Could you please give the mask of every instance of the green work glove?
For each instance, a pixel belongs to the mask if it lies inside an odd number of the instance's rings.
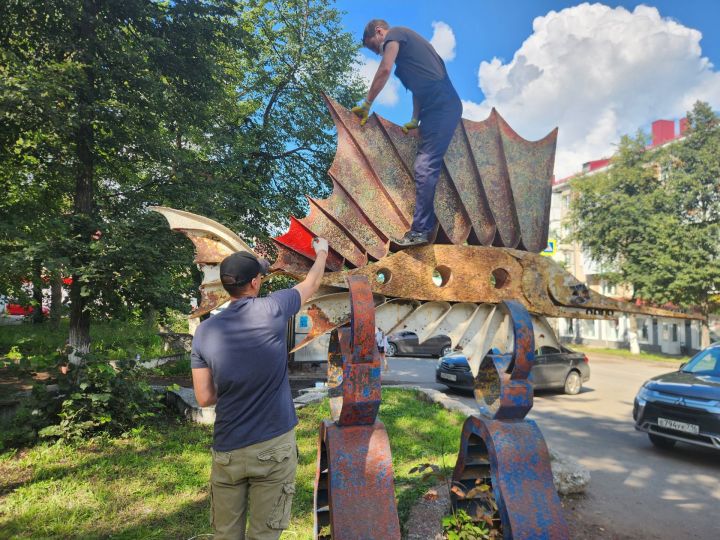
[[[419,124],[419,120],[415,118],[412,118],[409,122],[405,123],[402,127],[403,132],[407,134],[410,130],[417,129]]]
[[[355,114],[360,120],[360,125],[364,126],[367,121],[372,102],[365,99],[361,105],[356,106],[351,109],[351,112]]]

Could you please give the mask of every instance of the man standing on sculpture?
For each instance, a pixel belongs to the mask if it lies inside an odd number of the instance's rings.
[[[298,455],[294,429],[297,421],[288,378],[287,331],[288,322],[304,302],[317,292],[323,275],[328,251],[328,241],[317,237],[313,242],[316,259],[305,280],[293,288],[277,291],[266,297],[258,297],[263,276],[268,270],[268,262],[245,251],[234,253],[220,263],[220,276],[223,286],[233,299],[225,310],[201,323],[194,336],[191,357],[194,392],[200,407],[216,405],[210,485],[212,520],[215,540],[242,540],[246,538],[253,540],[277,540],[289,523]]]
[[[443,61],[428,41],[411,29],[403,27],[390,27],[385,20],[375,19],[367,24],[363,37],[364,46],[383,57],[375,75],[365,101],[352,109],[364,125],[367,120],[372,103],[389,79],[393,64],[397,65],[394,73],[413,96],[413,118],[402,127],[405,132],[419,127],[421,140],[414,166],[416,189],[416,200],[412,228],[400,239],[393,239],[390,249],[395,250],[434,242],[438,227],[434,209],[435,191],[443,163],[443,158],[462,115],[462,104],[449,78]]]

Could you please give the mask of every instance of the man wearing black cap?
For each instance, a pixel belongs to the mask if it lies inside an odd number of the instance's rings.
[[[221,282],[233,299],[225,310],[200,324],[193,339],[191,363],[195,395],[200,406],[215,405],[216,416],[212,454],[213,459],[210,484],[212,519],[216,540],[245,539],[248,509],[247,538],[254,540],[277,540],[289,522],[298,456],[294,430],[297,421],[288,380],[287,357],[287,322],[317,290],[323,275],[328,251],[328,241],[317,237],[313,242],[316,259],[305,280],[293,288],[277,291],[264,298],[258,298],[263,274],[267,273],[270,264],[248,252],[239,252],[225,258],[220,265]]]

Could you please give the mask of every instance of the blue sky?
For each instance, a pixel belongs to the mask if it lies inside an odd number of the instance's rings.
[[[464,117],[482,120],[493,105],[522,136],[537,140],[557,125],[560,129],[556,167],[558,177],[577,171],[583,162],[611,154],[620,136],[648,126],[653,119],[679,119],[697,98],[720,110],[720,33],[716,29],[720,16],[720,0],[585,3],[543,0],[482,1],[438,0],[393,1],[339,0],[336,5],[344,12],[345,27],[360,39],[365,22],[374,17],[386,18],[391,24],[409,26],[431,40],[445,60],[451,77],[464,103]],[[375,111],[397,123],[404,123],[411,116],[411,97],[396,80],[374,106]],[[362,74],[370,78],[379,58],[365,48],[358,60]]]

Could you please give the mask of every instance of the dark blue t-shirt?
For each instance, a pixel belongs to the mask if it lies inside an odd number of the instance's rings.
[[[421,97],[426,86],[430,83],[447,79],[447,71],[444,63],[429,41],[409,28],[399,26],[390,28],[385,37],[383,48],[388,42],[395,41],[399,43],[399,51],[395,61],[396,67],[395,74],[403,84],[409,90],[417,97]]]
[[[288,377],[287,334],[288,320],[299,311],[301,304],[300,293],[294,289],[285,289],[263,298],[244,298],[232,301],[224,311],[202,322],[197,329],[192,343],[191,368],[210,368],[217,391],[216,415],[213,446],[216,451],[229,451],[271,439],[292,429],[297,423]]]

